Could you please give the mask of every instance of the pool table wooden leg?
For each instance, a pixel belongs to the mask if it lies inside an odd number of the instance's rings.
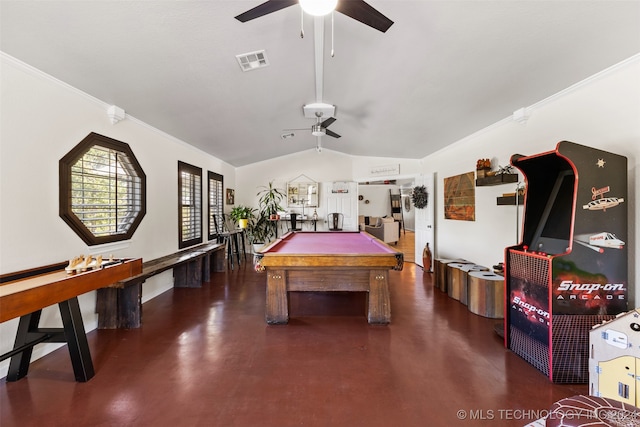
[[[371,324],[389,324],[391,319],[389,290],[388,283],[388,271],[384,270],[371,270],[370,273],[369,282],[370,286],[368,298],[368,322]]]
[[[268,324],[287,324],[289,319],[288,306],[288,298],[286,282],[286,272],[283,270],[271,270],[267,272],[266,311],[265,317]]]

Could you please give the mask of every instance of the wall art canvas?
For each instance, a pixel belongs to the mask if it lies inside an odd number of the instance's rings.
[[[444,209],[445,219],[469,221],[475,221],[475,175],[473,171],[467,173],[450,177],[444,179]]]

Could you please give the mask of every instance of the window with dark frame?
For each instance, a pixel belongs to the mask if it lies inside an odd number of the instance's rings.
[[[146,176],[128,144],[96,133],[91,133],[77,145],[59,161],[59,215],[89,246],[126,240],[130,239],[146,214]]]
[[[178,164],[178,196],[179,204],[178,208],[179,222],[179,248],[184,248],[202,243],[202,169],[179,161]]]
[[[223,185],[223,175],[208,171],[208,226],[208,239],[212,240],[216,238],[215,224],[213,218],[214,215],[222,215],[224,210]]]

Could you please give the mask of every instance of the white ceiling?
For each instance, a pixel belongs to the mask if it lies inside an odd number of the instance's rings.
[[[304,19],[305,39],[300,38],[301,11],[297,5],[242,24],[233,17],[260,4],[262,0],[154,1],[106,1],[72,0],[64,1],[0,0],[0,50],[110,104],[123,108],[128,114],[234,165],[239,166],[316,147],[316,138],[307,131],[296,131],[294,138],[282,139],[283,128],[311,127],[315,120],[303,117],[302,105],[317,101],[314,74],[314,20],[309,16]],[[335,57],[330,58],[330,19],[325,19],[323,102],[337,105],[336,122],[329,127],[343,138],[322,137],[323,147],[355,155],[409,158],[420,158],[502,119],[604,69],[640,52],[640,1],[447,0],[443,1],[371,0],[367,2],[395,22],[385,34],[336,12],[335,16]],[[235,55],[265,49],[270,66],[242,73]]]

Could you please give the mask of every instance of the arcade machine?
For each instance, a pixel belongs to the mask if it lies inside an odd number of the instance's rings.
[[[513,155],[510,163],[524,174],[526,187],[521,243],[505,249],[505,346],[520,356],[546,375],[555,383],[588,383],[589,332],[592,327],[627,310],[627,251],[625,247],[627,236],[627,161],[626,157],[565,141],[558,143],[554,151],[529,156]]]

